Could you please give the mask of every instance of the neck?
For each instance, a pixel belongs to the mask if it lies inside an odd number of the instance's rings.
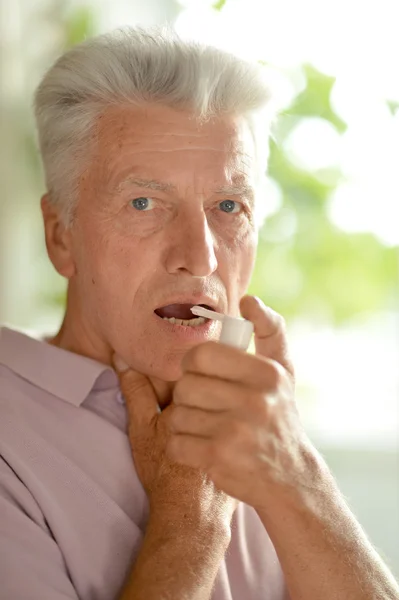
[[[113,366],[112,360],[113,350],[109,344],[91,331],[85,324],[79,315],[79,311],[75,310],[72,295],[68,289],[67,300],[67,308],[60,328],[56,335],[46,339],[47,343],[82,356],[90,358],[107,365]],[[147,376],[154,388],[161,408],[166,407],[172,400],[173,390],[176,382],[170,381],[165,381],[153,376]]]
[[[74,314],[68,302],[67,307],[60,329],[56,335],[45,340],[50,344],[79,355],[88,357],[104,364],[112,366],[112,351],[111,347],[88,329],[79,317]]]

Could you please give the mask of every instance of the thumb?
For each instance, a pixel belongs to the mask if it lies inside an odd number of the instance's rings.
[[[240,310],[243,317],[249,320],[254,324],[255,344],[256,352],[261,355],[274,360],[279,363],[294,377],[294,369],[289,354],[288,345],[285,327],[285,322],[282,316],[266,305],[258,298],[254,296],[247,295],[242,298],[240,304]]]
[[[113,364],[119,378],[121,388],[126,404],[129,415],[130,423],[134,428],[138,430],[145,426],[149,426],[160,411],[155,391],[149,379],[144,375],[130,368],[116,353],[113,357]]]

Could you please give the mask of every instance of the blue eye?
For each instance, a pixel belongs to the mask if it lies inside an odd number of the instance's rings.
[[[151,200],[152,199],[144,197],[140,197],[131,201],[132,206],[138,210],[140,211],[144,211],[149,207]]]
[[[239,203],[236,202],[231,200],[225,200],[221,202],[220,201],[219,207],[220,207],[222,211],[229,213],[234,213],[239,212],[241,207]]]

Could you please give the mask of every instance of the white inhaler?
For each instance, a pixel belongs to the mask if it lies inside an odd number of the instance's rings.
[[[193,306],[190,311],[197,316],[205,317],[210,319],[222,321],[222,329],[219,342],[247,351],[254,329],[253,323],[251,321],[241,318],[232,317],[227,315],[206,309],[200,306]]]

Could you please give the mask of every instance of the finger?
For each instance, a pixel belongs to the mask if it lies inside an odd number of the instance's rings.
[[[212,411],[208,411],[183,405],[174,406],[169,416],[168,421],[170,431],[175,434],[186,434],[204,437],[214,437],[221,429],[226,422],[229,413]]]
[[[289,354],[285,328],[285,323],[283,317],[266,305],[257,297],[248,295],[243,297],[240,303],[240,310],[243,317],[249,320],[254,324],[255,342],[256,353],[272,359],[279,363],[293,375],[293,366]]]
[[[173,406],[176,407],[184,406],[217,413],[229,411],[246,410],[252,398],[258,392],[257,388],[240,383],[193,373],[185,373],[181,379],[177,382],[173,394]],[[265,391],[265,380],[259,388]]]
[[[146,376],[129,368],[118,356],[114,356],[113,361],[114,367],[119,377],[121,389],[124,397],[129,415],[129,422],[132,429],[138,431],[144,426],[150,424],[160,411],[156,395],[151,383]]]
[[[245,384],[251,388],[256,389],[273,388],[280,375],[281,367],[277,362],[259,355],[254,356],[236,348],[214,342],[206,342],[191,349],[184,357],[182,363],[182,368],[184,375],[176,387],[182,387],[185,376],[189,374],[202,375],[217,379]],[[210,394],[211,390],[205,381],[199,379],[197,383],[203,391],[207,389]]]

